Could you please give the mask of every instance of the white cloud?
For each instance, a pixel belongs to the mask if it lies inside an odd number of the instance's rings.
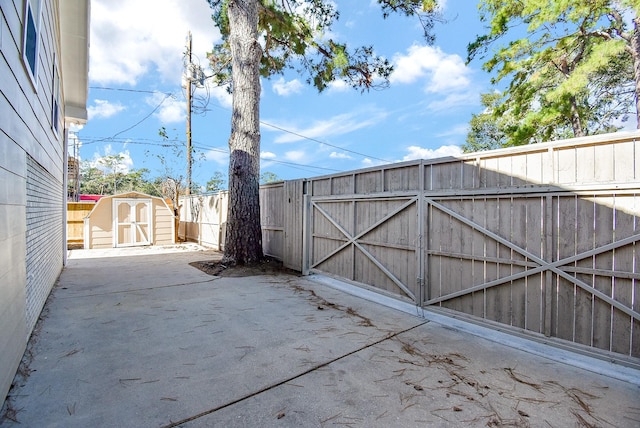
[[[157,109],[154,115],[162,124],[184,122],[186,117],[186,100],[181,100],[163,93],[155,93],[146,99],[147,104],[152,107]]]
[[[104,84],[114,83],[134,85],[146,73],[155,72],[159,80],[179,82],[182,68],[182,57],[185,50],[187,31],[193,32],[193,47],[194,59],[199,59],[203,66],[207,63],[205,55],[220,36],[211,19],[211,10],[205,0],[158,0],[151,2],[144,0],[92,0],[91,27],[90,77],[93,82]]]
[[[329,157],[333,159],[352,159],[352,157],[344,153],[339,153],[334,151],[330,153]]]
[[[274,159],[278,156],[274,153],[270,152],[264,152],[264,151],[260,153],[260,158],[263,159]]]
[[[379,160],[373,160],[369,158],[366,158],[361,161],[362,166],[366,168],[367,167],[371,167],[385,164],[388,162],[384,162]]]
[[[295,150],[293,151],[289,151],[285,153],[285,158],[290,161],[297,162],[304,160],[306,153],[305,151],[299,150]]]
[[[366,110],[368,111],[354,112],[337,115],[324,120],[319,120],[306,127],[299,128],[293,125],[285,124],[276,126],[288,130],[294,133],[284,133],[273,141],[276,143],[290,143],[300,141],[306,138],[327,138],[333,136],[346,134],[356,130],[366,128],[380,123],[386,115],[384,112],[375,110]],[[268,127],[264,129],[272,129]]]
[[[418,146],[411,146],[407,148],[408,154],[403,157],[403,161],[413,160],[418,159],[432,159],[453,156],[451,157],[459,156],[462,152],[460,147],[456,145],[445,145],[447,146],[442,146],[436,149],[423,148]]]
[[[435,136],[440,138],[443,137],[458,136],[462,135],[466,136],[468,134],[469,130],[469,124],[467,123],[463,123],[456,125],[445,131],[439,133]]]
[[[447,54],[438,47],[413,45],[408,50],[406,55],[395,54],[393,61],[395,70],[390,77],[391,83],[408,84],[421,80],[426,80],[425,91],[433,93],[439,93],[454,90],[461,90],[469,86],[470,80],[468,76],[469,70],[460,56],[455,54]]]
[[[104,155],[101,155],[100,152],[95,152],[93,158],[89,163],[89,165],[107,173],[119,172],[125,174],[129,173],[132,168],[133,170],[134,163],[129,151],[125,150],[117,153],[113,153],[112,146],[108,144],[104,146]],[[121,158],[117,164],[110,166],[108,160],[107,162],[109,156],[120,156]]]
[[[328,93],[341,93],[350,91],[352,89],[345,81],[341,80],[336,80],[331,82],[330,82],[327,89]]]
[[[88,107],[87,110],[89,120],[101,118],[107,118],[111,117],[124,110],[125,110],[125,107],[119,103],[111,103],[106,100],[94,99],[94,105]]]
[[[210,89],[210,93],[213,98],[217,99],[220,105],[225,108],[230,109],[232,108],[232,95],[227,90],[225,86],[215,86]]]
[[[473,105],[477,105],[479,101],[479,94],[476,92],[470,91],[468,92],[454,93],[448,94],[445,98],[433,101],[428,104],[429,111],[448,110],[457,107],[462,106]]]
[[[221,148],[216,148],[206,152],[204,156],[206,160],[215,162],[220,165],[227,165],[229,160],[229,154],[228,150]]]
[[[71,123],[70,126],[69,131],[71,132],[75,132],[75,133],[79,132],[84,128],[84,124],[79,124]]]
[[[296,79],[286,82],[282,76],[276,81],[274,82],[272,86],[275,93],[281,96],[288,96],[294,94],[300,93],[304,86],[298,79]]]

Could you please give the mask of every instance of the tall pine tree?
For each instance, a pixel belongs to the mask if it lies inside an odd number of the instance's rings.
[[[259,205],[260,133],[259,126],[260,78],[280,73],[289,68],[295,68],[307,76],[307,82],[322,92],[333,80],[344,80],[354,88],[362,90],[387,86],[392,67],[386,59],[376,56],[372,46],[363,46],[352,49],[344,43],[322,36],[328,33],[340,14],[332,0],[208,0],[214,11],[214,20],[222,35],[222,43],[213,47],[209,59],[219,82],[230,82],[233,98],[231,133],[229,141],[230,154],[229,175],[229,208],[223,260],[228,263],[249,264],[263,258]],[[436,0],[378,0],[384,17],[394,12],[420,18],[427,40],[432,40],[431,30],[436,16]]]

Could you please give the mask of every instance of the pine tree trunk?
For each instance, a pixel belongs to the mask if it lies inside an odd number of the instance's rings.
[[[576,97],[571,95],[570,99],[570,103],[571,115],[570,119],[574,135],[574,137],[581,137],[586,136],[582,125],[582,121],[579,114],[579,109],[577,105]]]
[[[631,40],[631,49],[634,69],[635,89],[636,115],[637,125],[637,129],[640,129],[640,18],[636,16],[633,20],[634,28]]]
[[[259,198],[260,142],[259,115],[260,87],[259,64],[262,52],[257,40],[258,28],[258,0],[229,0],[228,13],[230,28],[230,45],[232,60],[233,102],[231,132],[229,143],[230,152],[229,175],[229,204],[224,251],[224,261],[228,263],[247,264],[259,261],[263,258]]]

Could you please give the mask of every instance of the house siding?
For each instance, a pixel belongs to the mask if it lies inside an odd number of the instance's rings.
[[[62,244],[63,230],[61,226],[63,221],[62,187],[62,183],[36,162],[28,155],[27,164],[26,249],[26,320],[28,332],[33,329],[44,304],[62,268],[63,248]]]
[[[53,67],[60,53],[59,0],[42,1],[38,42],[38,68],[34,85],[22,60],[22,24],[24,17],[24,2],[20,0],[3,0],[0,5],[0,288],[0,399],[4,399],[10,387],[29,338],[48,295],[63,267],[63,210],[64,132],[61,125],[56,132],[52,127],[52,97]]]

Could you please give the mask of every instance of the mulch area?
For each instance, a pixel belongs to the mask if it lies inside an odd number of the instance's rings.
[[[212,276],[229,277],[242,277],[266,275],[277,275],[282,274],[299,275],[299,272],[290,269],[283,266],[282,262],[272,258],[267,257],[261,261],[253,264],[245,265],[238,264],[230,266],[223,263],[219,260],[201,261],[188,263],[192,266]]]

